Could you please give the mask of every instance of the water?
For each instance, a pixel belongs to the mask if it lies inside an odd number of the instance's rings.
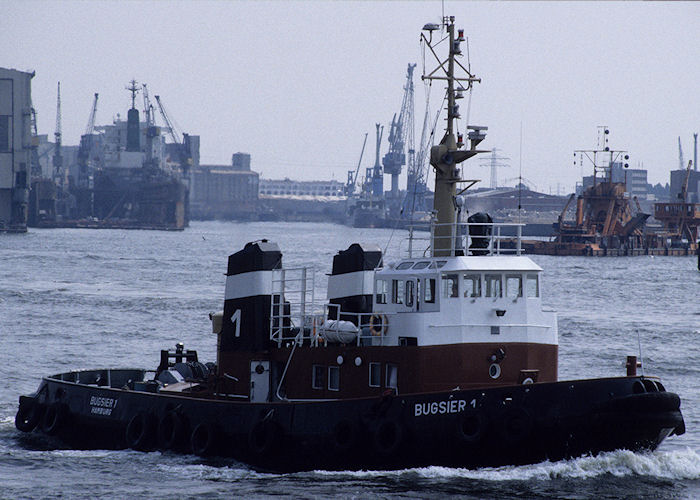
[[[252,239],[268,238],[279,243],[286,267],[315,264],[317,297],[323,298],[333,255],[353,242],[375,242],[396,256],[406,232],[377,229],[355,229],[329,224],[195,222],[183,233],[105,230],[34,230],[24,235],[0,235],[0,476],[0,498],[68,497],[151,498],[234,496],[375,497],[441,498],[452,495],[468,498],[696,498],[700,497],[700,372],[700,306],[697,300],[700,278],[694,257],[585,258],[533,256],[545,270],[545,304],[559,310],[560,344],[560,379],[624,375],[625,355],[642,352],[646,373],[660,376],[668,389],[680,394],[688,433],[668,439],[655,453],[639,454],[621,451],[555,463],[473,470],[433,467],[400,471],[316,472],[279,475],[258,473],[233,460],[213,460],[156,452],[62,450],[39,436],[19,434],[13,423],[19,394],[34,392],[41,376],[79,368],[116,367],[156,367],[159,350],[182,340],[188,348],[197,348],[202,360],[215,360],[215,337],[211,332],[208,312],[222,309],[227,256]]]

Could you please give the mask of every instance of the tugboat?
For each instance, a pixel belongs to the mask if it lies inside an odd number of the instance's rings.
[[[453,16],[426,26],[421,38],[432,53],[439,40],[450,49],[447,58],[426,79],[440,79],[447,82],[447,130],[440,144],[431,149],[431,162],[436,172],[434,209],[436,216],[426,243],[410,236],[404,258],[388,264],[378,246],[354,244],[334,256],[325,304],[314,303],[314,274],[309,268],[284,269],[280,247],[267,240],[252,242],[228,258],[224,311],[210,316],[218,338],[216,363],[200,363],[196,352],[178,344],[174,350],[162,350],[157,369],[100,369],[67,372],[45,377],[34,394],[20,397],[16,425],[20,431],[51,434],[72,447],[154,449],[233,457],[263,471],[390,469],[435,465],[470,468],[541,462],[618,449],[653,450],[668,436],[685,432],[679,397],[667,391],[657,378],[636,374],[638,359],[629,356],[626,376],[597,379],[558,381],[558,333],[555,313],[542,306],[542,269],[521,252],[519,244],[512,250],[500,246],[501,227],[484,214],[473,214],[462,222],[466,209],[456,186],[462,182],[458,164],[481,152],[478,147],[485,137],[486,127],[467,126],[468,146],[454,124],[459,117],[455,99],[479,80],[457,61],[464,32],[456,31]],[[467,75],[454,76],[459,68]]]

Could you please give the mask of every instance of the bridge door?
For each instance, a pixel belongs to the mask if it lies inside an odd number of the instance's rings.
[[[263,402],[268,401],[270,386],[270,378],[269,361],[251,361],[250,370],[250,402]]]

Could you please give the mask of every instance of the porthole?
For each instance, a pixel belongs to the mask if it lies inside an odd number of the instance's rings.
[[[490,365],[489,370],[489,375],[492,379],[496,379],[500,377],[501,373],[501,368],[499,364],[494,363]]]

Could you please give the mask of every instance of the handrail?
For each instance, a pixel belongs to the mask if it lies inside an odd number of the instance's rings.
[[[409,228],[408,244],[407,250],[402,250],[403,257],[412,258],[425,258],[427,254],[431,254],[433,246],[443,247],[434,243],[442,240],[449,239],[450,256],[471,255],[522,255],[522,227],[526,225],[522,223],[480,223],[458,222],[456,223],[443,224],[431,223],[430,232],[428,236],[417,236],[413,226]],[[511,229],[514,235],[504,235],[506,228]],[[446,228],[446,230],[440,231],[435,228]],[[420,242],[426,243],[422,246]]]

